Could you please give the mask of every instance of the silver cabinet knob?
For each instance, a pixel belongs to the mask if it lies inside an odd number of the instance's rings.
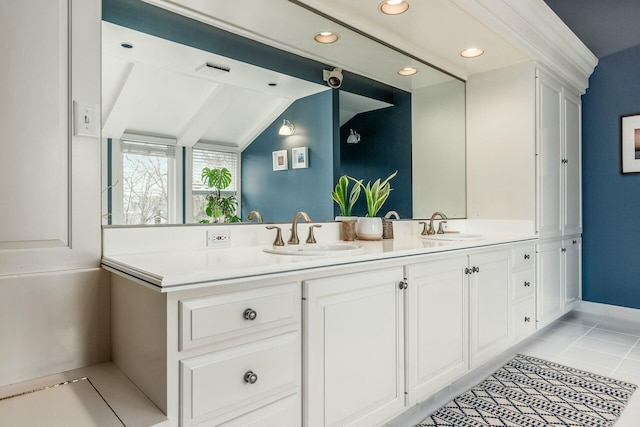
[[[530,287],[531,284],[529,283],[531,282],[525,281],[524,283],[524,287]]]
[[[524,258],[525,260],[529,260],[530,259],[530,255],[528,254],[524,254]]]
[[[524,322],[530,322],[530,317],[525,316],[524,318]]]
[[[480,268],[476,266],[472,267],[472,273],[480,272]]]
[[[258,378],[257,373],[256,375],[253,371],[249,370],[244,375],[244,380],[245,382],[250,384],[254,384],[257,382]]]
[[[254,310],[250,308],[248,308],[244,311],[243,315],[244,319],[252,321],[255,320],[257,316],[257,312]]]
[[[408,281],[405,279],[399,282],[399,289],[402,290],[406,290],[408,287]]]

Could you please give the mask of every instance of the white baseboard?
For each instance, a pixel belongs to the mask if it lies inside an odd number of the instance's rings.
[[[636,309],[625,307],[606,304],[584,301],[580,301],[573,310],[589,313],[603,315],[615,318],[640,322],[640,309]]]

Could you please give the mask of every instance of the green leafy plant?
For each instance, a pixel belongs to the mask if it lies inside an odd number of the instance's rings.
[[[351,212],[353,207],[360,196],[362,180],[356,181],[355,179],[351,178],[355,183],[351,190],[347,198],[349,183],[349,177],[346,175],[342,175],[339,179],[331,195],[333,199],[338,205],[342,216],[351,216]]]
[[[389,196],[391,189],[389,181],[396,176],[398,171],[397,170],[383,181],[378,179],[372,184],[370,180],[366,185],[362,185],[362,180],[358,181],[354,180],[357,184],[360,187],[364,190],[367,208],[367,217],[375,217]]]
[[[221,191],[226,189],[230,185],[232,178],[230,171],[226,168],[215,168],[211,169],[206,166],[202,171],[202,180],[209,188],[214,189],[212,193],[206,196],[207,202],[205,209],[206,214],[211,220],[204,219],[199,222],[204,223],[211,223],[222,222],[226,223],[233,222],[239,222],[240,218],[236,215],[237,203],[237,199],[235,195],[223,197]]]

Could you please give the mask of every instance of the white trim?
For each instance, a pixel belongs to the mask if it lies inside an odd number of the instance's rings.
[[[568,82],[577,93],[584,94],[588,85],[588,79],[598,62],[597,58],[560,19],[544,2],[531,0],[458,0],[456,4],[520,48],[534,60],[547,66],[564,80]]]
[[[613,305],[586,301],[580,301],[577,305],[574,310],[594,314],[602,315],[624,320],[629,320],[637,322],[640,322],[640,309],[631,308]]]

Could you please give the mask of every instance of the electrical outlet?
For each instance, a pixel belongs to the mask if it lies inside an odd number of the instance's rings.
[[[214,247],[219,248],[230,247],[230,230],[219,230],[207,230],[207,247]]]

